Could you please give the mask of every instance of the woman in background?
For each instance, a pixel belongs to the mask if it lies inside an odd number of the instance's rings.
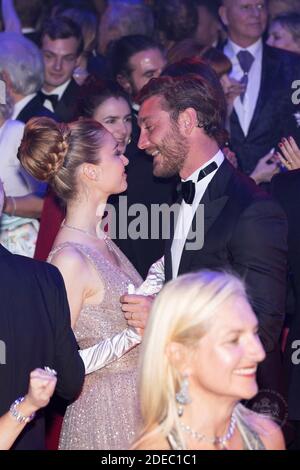
[[[269,34],[267,42],[268,45],[274,47],[282,49],[288,51],[300,54],[300,13],[292,12],[290,13],[282,14],[274,18],[271,23],[269,27]]]

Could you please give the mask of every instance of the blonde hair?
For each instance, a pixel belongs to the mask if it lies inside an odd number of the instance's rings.
[[[102,125],[91,119],[83,119],[69,124],[59,123],[50,118],[42,117],[33,118],[26,124],[22,141],[18,153],[18,157],[26,171],[37,179],[41,181],[49,182],[58,196],[65,202],[76,197],[77,191],[76,176],[78,167],[84,163],[90,163],[95,164],[99,163],[99,159],[98,152],[102,145],[104,136],[108,133]]]
[[[184,449],[184,441],[179,424],[175,399],[175,395],[180,387],[180,374],[171,363],[166,353],[167,346],[173,341],[192,348],[208,330],[216,315],[227,300],[237,296],[247,299],[244,283],[235,276],[225,272],[200,271],[200,272],[184,275],[169,283],[164,287],[154,302],[143,342],[140,370],[140,393],[141,405],[144,427],[136,446],[146,439],[161,435],[166,438],[173,430],[179,438]]]

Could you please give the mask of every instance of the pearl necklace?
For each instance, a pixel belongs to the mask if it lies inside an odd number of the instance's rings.
[[[182,422],[180,422],[180,426],[183,431],[199,442],[205,440],[211,443],[211,444],[221,446],[221,448],[226,449],[225,443],[231,439],[234,433],[236,427],[237,421],[235,416],[234,413],[231,416],[228,432],[223,436],[217,436],[213,438],[208,438],[206,435],[194,430],[188,425],[187,425]]]

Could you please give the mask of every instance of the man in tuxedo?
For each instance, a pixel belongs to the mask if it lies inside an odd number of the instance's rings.
[[[289,331],[285,349],[285,365],[288,378],[288,403],[289,419],[294,421],[295,429],[295,438],[294,447],[299,450],[300,448],[300,404],[299,400],[300,390],[300,346],[299,342],[300,338],[300,236],[300,225],[299,221],[300,205],[299,191],[300,185],[300,170],[289,171],[289,172],[277,175],[271,180],[271,192],[273,196],[280,204],[286,213],[288,221],[288,269],[289,267],[287,308],[288,318],[286,325]]]
[[[44,23],[41,33],[41,50],[44,60],[45,76],[42,90],[38,93],[37,98],[39,102],[56,115],[57,119],[62,122],[69,122],[73,120],[76,112],[78,98],[80,87],[72,77],[74,71],[78,63],[79,57],[83,50],[83,40],[80,27],[70,19],[65,17],[55,17]]]
[[[224,0],[219,10],[220,16],[228,31],[228,41],[225,45],[223,50],[232,63],[232,77],[246,85],[246,92],[235,99],[230,121],[231,147],[236,154],[239,162],[240,169],[247,174],[251,174],[260,158],[269,153],[272,148],[276,147],[282,137],[296,134],[296,126],[290,118],[295,110],[291,99],[293,92],[292,83],[300,78],[300,61],[296,54],[267,46],[263,42],[263,36],[267,23],[267,7],[266,0]]]
[[[261,387],[280,391],[280,361],[279,340],[284,318],[287,225],[284,213],[271,198],[257,187],[252,180],[236,171],[223,155],[219,147],[223,145],[223,129],[224,103],[221,86],[217,87],[204,78],[186,75],[178,78],[162,77],[151,81],[140,93],[139,123],[141,127],[139,146],[153,157],[153,171],[156,176],[169,177],[178,173],[182,181],[179,201],[180,205],[177,223],[165,250],[165,281],[186,273],[205,268],[214,270],[227,269],[238,274],[245,280],[252,305],[259,320],[260,334],[267,356],[259,371],[258,379]],[[143,327],[146,321],[149,301],[139,297],[124,296],[123,307],[130,325]],[[202,248],[192,243],[194,235],[204,231],[204,242]],[[199,204],[204,205],[204,220],[198,217]]]

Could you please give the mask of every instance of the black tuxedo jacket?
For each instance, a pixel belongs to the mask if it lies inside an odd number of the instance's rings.
[[[296,350],[292,347],[293,342],[300,339],[300,221],[299,217],[300,211],[300,169],[286,173],[277,175],[272,179],[271,186],[271,191],[274,197],[277,199],[287,215],[288,223],[288,254],[289,276],[289,286],[290,290],[293,294],[294,303],[292,303],[292,315],[290,320],[289,331],[285,354],[287,373],[288,371],[289,395],[288,403],[289,407],[289,417],[293,420],[300,420],[300,364],[293,364],[292,358]],[[297,357],[299,361],[300,356],[298,353]]]
[[[70,326],[70,315],[64,283],[58,270],[52,265],[9,253],[0,244],[0,297],[1,301],[0,314],[0,339],[5,345],[5,357],[1,356],[0,361],[0,416],[8,411],[12,402],[27,393],[30,373],[34,368],[48,366],[56,370],[58,378],[56,392],[66,400],[74,399],[81,389],[84,377],[84,366],[78,353],[76,341]],[[39,411],[34,420],[25,427],[15,444],[15,449],[43,449],[45,444],[43,409]]]
[[[55,114],[42,105],[40,98],[36,96],[30,100],[27,104],[20,112],[16,118],[16,120],[18,120],[26,124],[31,118],[36,117],[49,117],[55,119],[57,119],[56,118]]]
[[[33,117],[49,117],[54,119],[60,122],[69,122],[73,120],[75,116],[77,107],[77,100],[80,88],[74,80],[72,79],[61,98],[57,104],[53,113],[44,106],[39,96],[37,95],[26,105],[16,118],[17,119],[25,123],[26,123]]]
[[[264,45],[263,51],[262,68],[262,74],[257,103],[247,136],[245,136],[239,122],[237,114],[233,109],[230,121],[231,147],[234,152],[236,152],[240,168],[244,173],[249,174],[253,171],[259,159],[265,155],[274,147],[276,148],[282,137],[286,137],[292,134],[297,140],[299,137],[299,130],[297,128],[295,119],[291,119],[295,106],[292,102],[292,95],[295,90],[292,89],[292,83],[300,78],[300,60],[298,55]]]
[[[260,336],[267,352],[273,351],[277,346],[284,319],[285,291],[286,279],[287,223],[285,215],[282,210],[270,197],[257,187],[251,179],[235,170],[231,164],[225,159],[210,183],[201,201],[204,206],[204,243],[202,249],[194,250],[187,250],[186,244],[182,254],[178,275],[202,269],[221,270],[227,269],[240,275],[245,281],[252,306],[259,320],[260,330]],[[171,251],[172,239],[167,244],[165,254],[165,275],[167,282],[172,276],[172,268]],[[203,225],[196,227],[196,216],[192,224],[193,232],[203,230]]]
[[[80,86],[72,79],[62,96],[55,107],[54,111],[57,118],[60,122],[71,122],[74,118],[76,114],[77,110],[77,101],[79,94]]]

